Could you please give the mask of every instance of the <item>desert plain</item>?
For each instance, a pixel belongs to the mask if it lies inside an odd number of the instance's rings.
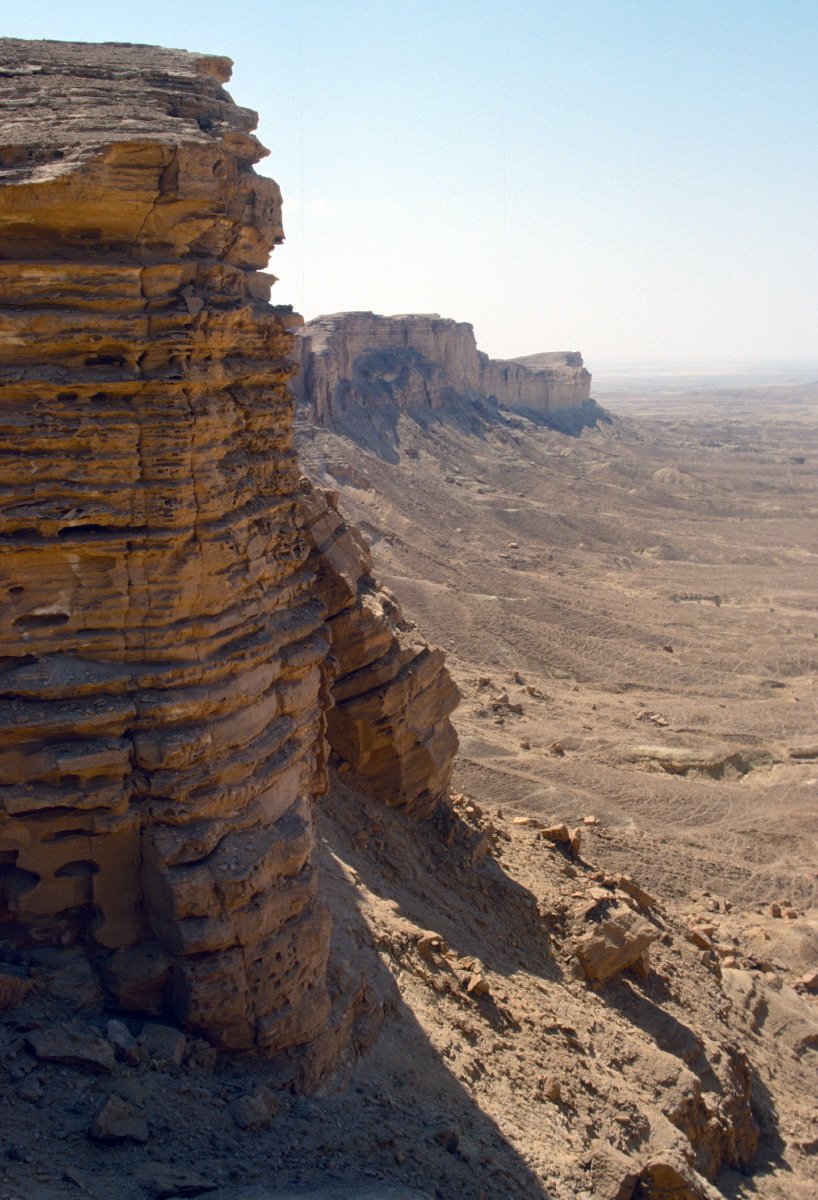
[[[572,437],[508,412],[464,420],[462,412],[401,415],[387,453],[299,416],[296,442],[303,467],[371,541],[377,576],[394,592],[407,624],[444,647],[461,695],[453,806],[420,824],[371,800],[337,760],[318,810],[319,863],[334,921],[330,989],[349,1004],[339,1071],[298,1095],[264,1059],[221,1056],[190,1037],[116,1066],[115,1093],[140,1117],[136,1134],[107,1145],[91,1134],[112,1081],[104,1075],[31,1058],[29,1041],[40,1025],[69,1017],[56,969],[49,999],[10,1013],[0,1030],[11,1082],[3,1097],[5,1151],[0,1167],[4,1198],[211,1195],[222,1200],[265,1200],[269,1197],[564,1200],[670,1195],[693,1159],[698,1173],[683,1196],[809,1200],[816,1187],[818,999],[802,982],[818,963],[816,884],[818,733],[816,726],[818,385],[689,393],[596,392],[608,418]],[[651,929],[650,967],[589,984],[570,950],[584,915],[628,897]],[[581,836],[571,850],[543,833],[563,823]]]

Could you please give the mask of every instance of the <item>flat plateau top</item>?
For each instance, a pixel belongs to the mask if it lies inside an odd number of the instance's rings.
[[[205,55],[161,46],[111,42],[97,43],[0,38],[0,77],[40,73],[55,74],[115,74],[122,77],[132,74],[145,74],[158,71],[165,74],[208,75],[222,83],[230,79],[233,61],[225,56]]]
[[[81,155],[84,148],[115,142],[148,140],[166,142],[203,141],[231,130],[250,131],[258,123],[255,113],[235,105],[221,86],[230,78],[232,63],[229,58],[152,46],[111,43],[81,43],[0,39],[0,160],[3,148],[26,146],[40,151],[62,147]]]

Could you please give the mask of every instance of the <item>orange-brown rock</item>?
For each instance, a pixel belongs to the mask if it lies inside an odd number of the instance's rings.
[[[7,946],[83,944],[118,1003],[167,1012],[228,1046],[284,1050],[308,1042],[325,1023],[328,1003],[324,981],[329,919],[316,895],[310,801],[323,782],[326,635],[301,514],[288,385],[295,318],[267,304],[271,278],[260,273],[281,233],[279,188],[252,170],[263,150],[253,135],[255,115],[235,105],[223,88],[230,61],[144,47],[2,41],[0,83],[0,564],[0,937]]]
[[[403,807],[419,816],[427,815],[448,791],[457,738],[449,717],[461,697],[445,666],[443,651],[430,646],[405,624],[396,599],[373,580],[370,550],[359,530],[347,524],[336,508],[334,495],[304,485],[304,506],[313,552],[317,591],[324,603],[337,672],[332,686],[333,706],[328,712],[327,735],[331,747],[386,805]]]
[[[586,928],[575,940],[574,951],[588,980],[598,984],[604,983],[629,967],[639,966],[644,973],[649,969],[646,956],[650,946],[659,935],[655,927],[621,903],[605,900],[593,907],[586,916]]]

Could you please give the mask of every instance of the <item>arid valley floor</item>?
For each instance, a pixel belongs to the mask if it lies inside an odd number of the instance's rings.
[[[809,1200],[818,1185],[818,998],[795,984],[818,964],[818,729],[815,704],[818,657],[818,385],[705,393],[597,396],[612,420],[572,438],[515,416],[471,425],[402,417],[391,462],[351,440],[301,421],[298,453],[315,483],[340,493],[342,510],[371,540],[378,574],[425,636],[443,646],[464,699],[454,717],[460,738],[453,819],[422,828],[355,795],[354,780],[339,772],[320,807],[335,928],[335,987],[360,992],[355,1037],[369,1052],[307,1099],[282,1091],[269,1129],[238,1129],[230,1106],[268,1075],[252,1061],[216,1062],[200,1047],[182,1067],[118,1068],[117,1087],[148,1116],[148,1143],[99,1149],[86,1136],[107,1082],[63,1068],[35,1066],[23,1047],[26,1017],[9,1019],[0,1032],[18,1090],[5,1096],[2,1198],[211,1195],[262,1200],[321,1188],[321,1196],[612,1199],[629,1196],[626,1161],[642,1153],[678,1161],[690,1137],[702,1173],[718,1159],[738,1162],[756,1119],[762,1131],[750,1174],[726,1166],[715,1177],[713,1197]],[[625,975],[595,990],[577,974],[565,949],[576,911],[625,873],[646,891],[657,934],[646,979]],[[565,821],[583,832],[575,862],[539,836],[542,827]],[[344,960],[366,963],[366,985],[344,977]]]

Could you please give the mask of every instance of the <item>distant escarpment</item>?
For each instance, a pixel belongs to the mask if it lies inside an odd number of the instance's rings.
[[[0,462],[0,957],[74,950],[117,1009],[167,1014],[225,1046],[281,1053],[320,1039],[330,1013],[326,981],[330,920],[313,864],[312,799],[326,787],[327,723],[336,750],[382,799],[423,812],[445,792],[455,741],[448,718],[456,696],[437,652],[407,646],[369,575],[365,549],[357,544],[347,567],[337,564],[338,516],[304,484],[293,446],[293,330],[301,318],[267,303],[273,277],[261,273],[282,233],[279,188],[252,168],[265,151],[252,134],[257,119],[222,90],[231,62],[152,47],[6,41],[0,42]]]
[[[382,317],[365,311],[321,316],[305,324],[298,334],[302,371],[295,385],[300,399],[309,407],[316,421],[365,438],[367,421],[376,429],[385,429],[403,412],[419,417],[453,407],[462,413],[472,406],[485,413],[493,406],[522,414],[534,421],[572,433],[597,420],[603,412],[590,397],[591,378],[578,352],[542,353],[509,360],[493,360],[477,349],[472,325],[431,314]]]

